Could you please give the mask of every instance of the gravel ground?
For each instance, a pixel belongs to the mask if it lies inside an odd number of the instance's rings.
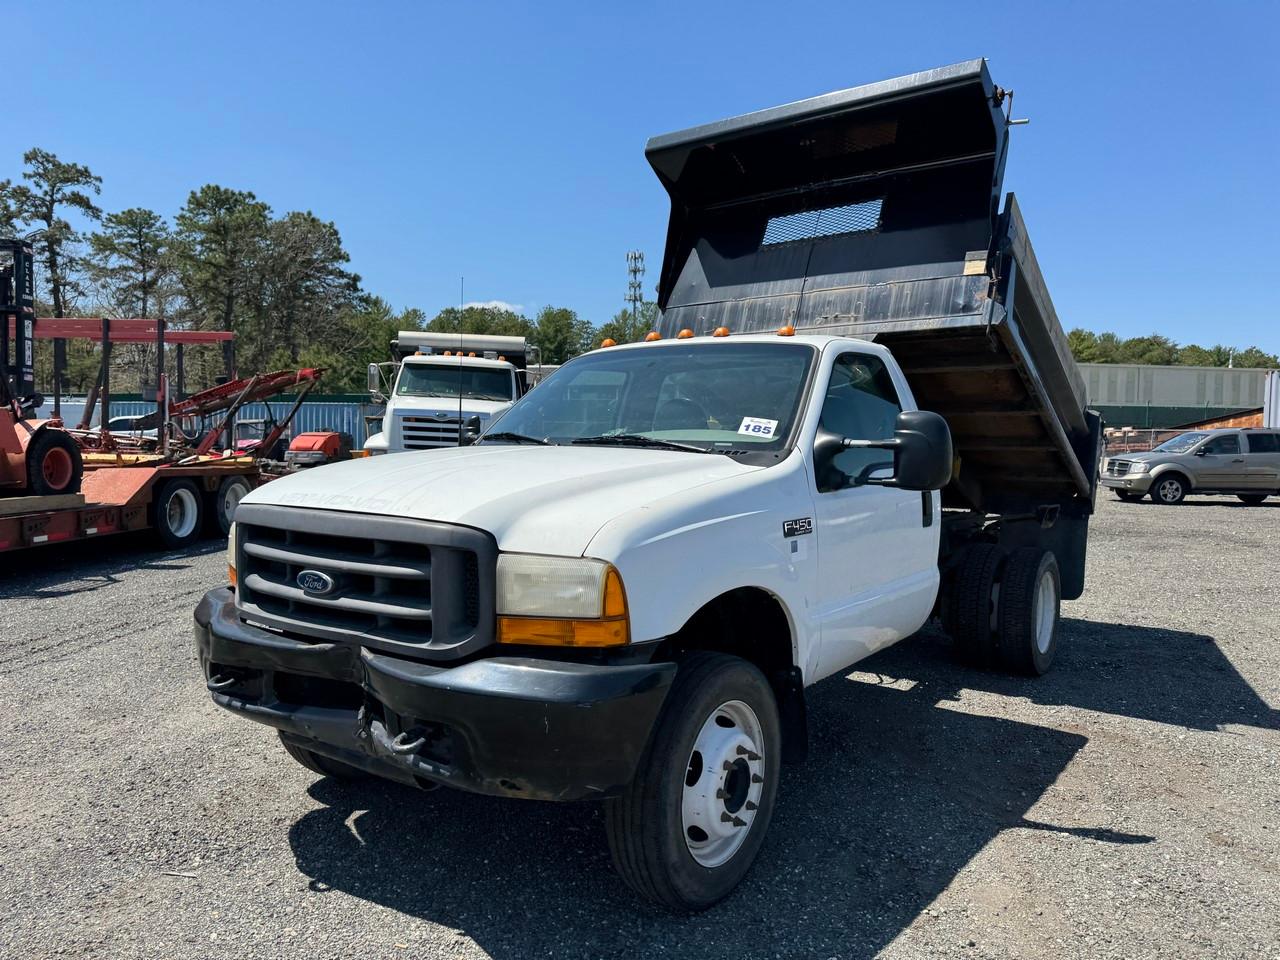
[[[750,878],[726,903],[699,917],[673,917],[635,903],[611,872],[597,806],[493,800],[442,790],[427,794],[376,781],[345,787],[316,777],[286,758],[271,731],[215,710],[200,683],[189,636],[190,614],[202,592],[224,578],[220,545],[185,553],[158,553],[144,541],[30,553],[0,571],[0,956],[350,958],[455,957],[1028,957],[1280,957],[1280,705],[1279,500],[1254,509],[1220,498],[1169,508],[1107,500],[1094,522],[1087,596],[1064,606],[1064,640],[1054,672],[1038,681],[1016,680],[951,665],[942,638],[929,630],[811,691],[812,759],[786,771],[771,835]]]

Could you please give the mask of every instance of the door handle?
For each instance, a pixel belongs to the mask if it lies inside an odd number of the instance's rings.
[[[1245,462],[1243,458],[1235,458],[1230,462],[1235,463],[1243,463]]]

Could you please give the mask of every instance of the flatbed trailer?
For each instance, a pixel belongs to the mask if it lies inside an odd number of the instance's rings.
[[[225,534],[235,505],[243,495],[264,481],[257,462],[247,457],[202,459],[197,462],[106,466],[86,471],[79,495],[0,498],[0,553],[137,531],[155,530],[166,545],[177,546],[195,540],[204,532]],[[178,490],[195,493],[195,498],[177,494]],[[162,515],[157,508],[163,504],[167,508]]]
[[[1064,597],[1078,596],[1101,447],[1101,417],[1087,408],[1085,385],[1071,355],[1012,192],[1001,202],[1013,94],[994,85],[983,60],[974,60],[814,98],[653,138],[645,154],[673,201],[657,302],[662,311],[657,330],[664,339],[687,329],[702,337],[723,326],[734,333],[770,332],[782,328],[872,340],[889,348],[902,366],[920,408],[942,414],[950,427],[957,463],[942,504],[967,513],[966,524],[1000,521],[999,540],[1006,548],[1032,542],[1050,545],[1064,563]]]

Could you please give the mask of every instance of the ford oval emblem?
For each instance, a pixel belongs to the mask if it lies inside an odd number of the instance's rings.
[[[323,572],[307,569],[301,571],[296,578],[296,582],[301,589],[310,594],[325,595],[331,592],[335,586],[333,578]]]

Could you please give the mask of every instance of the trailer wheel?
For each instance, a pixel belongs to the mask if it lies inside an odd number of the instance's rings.
[[[287,741],[282,732],[277,731],[281,744],[290,757],[309,770],[320,775],[344,780],[357,779],[365,776],[363,771]]]
[[[163,544],[170,548],[184,547],[194,542],[201,533],[203,517],[203,501],[191,480],[175,479],[160,485],[152,502],[151,519],[154,530]]]
[[[223,479],[218,488],[209,498],[206,504],[205,524],[208,536],[225,538],[229,533],[236,509],[241,499],[250,492],[250,485],[244,477],[235,476]]]
[[[83,472],[83,463],[79,448],[71,436],[58,429],[45,429],[36,436],[26,450],[26,466],[29,492],[36,496],[44,496],[76,493],[80,491]]]
[[[661,717],[632,783],[621,796],[605,802],[606,831],[615,867],[628,886],[647,899],[671,909],[689,911],[704,910],[728,895],[746,874],[759,851],[773,812],[781,760],[780,724],[776,702],[767,680],[756,667],[740,658],[698,651],[682,660]]]
[[[993,626],[994,612],[993,608],[994,588],[1004,554],[996,545],[977,542],[966,549],[952,580],[948,605],[947,625],[953,639],[956,656],[966,663],[980,666],[991,661],[994,651]]]
[[[1010,553],[1000,587],[998,609],[998,647],[1002,664],[1011,671],[1032,676],[1042,675],[1050,669],[1056,652],[1060,608],[1061,590],[1059,567],[1053,552],[1033,547],[1022,547]]]
[[[1150,495],[1153,501],[1160,504],[1171,505],[1181,503],[1187,493],[1187,482],[1180,474],[1172,473],[1166,473],[1156,479],[1151,486]]]

